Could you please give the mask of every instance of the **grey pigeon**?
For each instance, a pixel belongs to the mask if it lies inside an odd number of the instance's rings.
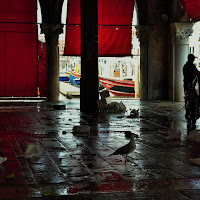
[[[130,142],[124,146],[123,146],[119,148],[113,153],[110,155],[125,155],[125,161],[126,163],[127,155],[132,152],[136,149],[135,139],[134,138],[134,134],[131,134],[130,137]]]
[[[67,95],[67,100],[68,98],[70,102],[71,100],[71,99],[75,98],[71,95],[67,93],[66,97]]]

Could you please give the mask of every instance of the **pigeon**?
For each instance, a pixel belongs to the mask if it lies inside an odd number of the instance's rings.
[[[136,149],[135,139],[134,138],[134,134],[131,134],[130,137],[130,142],[124,146],[123,146],[119,148],[113,153],[109,156],[114,155],[125,155],[125,164],[127,160],[127,155],[132,152]]]
[[[35,157],[39,157],[41,153],[41,149],[39,145],[37,144],[28,144],[27,149],[26,147],[25,153],[18,156],[17,157],[31,158]]]
[[[67,93],[66,97],[67,95],[67,100],[68,98],[70,102],[71,100],[71,99],[75,98],[71,95]]]
[[[124,131],[125,136],[128,140],[130,137],[130,135],[133,133],[130,131]]]
[[[7,161],[7,157],[0,157],[0,166],[3,162]]]
[[[189,159],[189,162],[196,165],[200,166],[200,158],[196,158],[192,159]]]

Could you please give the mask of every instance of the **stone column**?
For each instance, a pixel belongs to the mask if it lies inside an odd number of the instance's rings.
[[[189,37],[193,31],[192,29],[193,25],[192,23],[176,23],[172,25],[172,27],[175,32],[175,39],[174,37],[175,45],[175,50],[174,55],[175,53],[175,58],[174,64],[175,62],[174,71],[174,101],[184,101],[183,79],[183,67],[187,60],[187,57],[189,53]]]
[[[47,88],[47,101],[58,101],[59,99],[59,61],[58,42],[58,38],[59,34],[63,32],[63,25],[61,24],[57,24],[53,25],[41,23],[41,32],[45,34],[46,46],[46,68]]]
[[[140,45],[140,91],[140,99],[141,101],[146,100],[148,100],[148,44],[149,30],[148,26],[137,26],[136,28],[137,32],[136,32],[138,39],[139,37]]]
[[[98,67],[98,1],[96,0],[81,0],[81,70],[80,93],[80,110],[83,112],[96,112],[97,110],[97,101],[99,98],[99,92],[98,87],[99,89]]]

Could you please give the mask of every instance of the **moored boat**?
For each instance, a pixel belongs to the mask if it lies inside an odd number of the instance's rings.
[[[77,73],[76,73],[73,71],[71,71],[69,78],[70,84],[77,87],[80,87],[80,79],[81,75]]]
[[[115,96],[128,96],[135,97],[135,81],[129,80],[123,80],[108,78],[103,77],[99,77],[100,84],[102,84],[109,92]],[[69,79],[70,79],[71,86],[72,85],[80,87],[80,81],[81,75],[72,71],[71,71]]]
[[[65,82],[69,81],[69,78],[70,74],[65,72],[64,74],[64,72],[60,72],[59,77],[59,81],[64,81]]]
[[[115,96],[128,96],[135,97],[135,81],[129,80],[121,80],[109,78],[101,77],[99,77],[99,79],[103,86],[111,93]]]

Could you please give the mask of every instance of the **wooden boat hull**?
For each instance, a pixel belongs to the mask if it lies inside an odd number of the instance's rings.
[[[59,81],[69,81],[69,78],[70,74],[68,73],[60,73],[59,76]]]
[[[124,80],[118,80],[109,78],[99,77],[99,79],[103,86],[111,93],[115,96],[128,96],[135,97],[135,83],[134,81]]]
[[[76,73],[72,71],[71,72],[69,78],[70,84],[77,87],[80,87],[80,79],[81,75]]]
[[[135,83],[134,81],[126,80],[120,80],[108,78],[103,77],[99,77],[100,84],[101,84],[111,93],[115,96],[127,96],[135,97]],[[70,74],[70,77],[69,77],[71,85],[77,86],[80,87],[80,81],[81,75],[76,73],[72,71]]]
[[[59,76],[59,81],[69,81],[69,77],[67,76]]]

